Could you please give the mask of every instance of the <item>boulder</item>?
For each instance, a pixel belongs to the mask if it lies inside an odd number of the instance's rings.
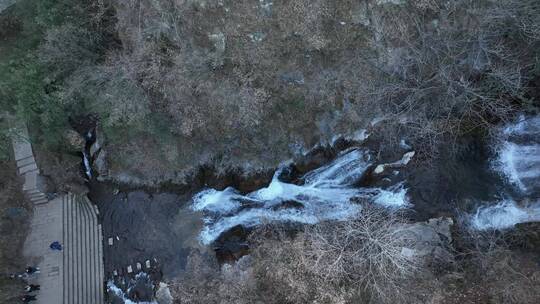
[[[155,296],[156,300],[159,304],[172,304],[173,302],[173,298],[171,294],[170,290],[167,284],[160,281],[158,289]]]
[[[397,232],[405,236],[408,241],[409,245],[402,248],[401,253],[403,255],[410,258],[433,258],[440,261],[449,261],[453,260],[453,256],[449,251],[452,238],[451,229],[454,223],[452,219],[450,218],[441,217],[428,220],[427,222],[422,222],[400,225]]]
[[[102,177],[106,177],[109,175],[109,171],[108,166],[106,159],[106,152],[102,149],[97,156],[95,156],[93,164],[94,169],[98,174],[98,176]]]
[[[377,165],[373,165],[368,168],[362,178],[360,184],[365,187],[387,187],[396,184],[403,180],[399,170],[407,165],[411,161],[413,156],[415,155],[415,151],[411,151],[404,154],[400,160],[390,163],[386,163]]]
[[[387,169],[394,169],[403,167],[409,163],[414,155],[415,155],[415,151],[411,151],[404,154],[401,160],[391,163],[377,165],[373,171],[374,174],[380,174],[384,173]]]
[[[69,149],[73,151],[81,151],[84,149],[86,142],[83,136],[74,130],[67,130],[64,134],[64,138],[66,142]]]

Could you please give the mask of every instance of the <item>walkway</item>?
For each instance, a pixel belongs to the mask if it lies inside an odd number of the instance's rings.
[[[41,269],[41,273],[30,277],[29,282],[41,285],[41,289],[37,294],[36,304],[104,304],[104,298],[103,286],[104,282],[103,271],[103,261],[101,227],[98,223],[97,214],[97,208],[85,197],[66,194],[50,200],[41,189],[39,174],[39,170],[34,158],[26,127],[18,125],[17,130],[18,137],[13,140],[13,147],[19,173],[24,177],[23,189],[26,195],[34,204],[33,217],[31,223],[31,230],[26,240],[23,253],[31,263]],[[48,247],[52,241],[59,241],[63,246],[63,251],[53,251]]]
[[[79,304],[94,303],[104,304],[103,298],[104,292],[103,288],[104,284],[102,242],[101,226],[97,222],[97,207],[90,202],[86,196],[76,196],[70,194],[62,196],[63,204],[63,232],[64,248],[63,263],[64,267],[63,272],[63,286],[64,284],[63,296],[64,304],[81,303]]]

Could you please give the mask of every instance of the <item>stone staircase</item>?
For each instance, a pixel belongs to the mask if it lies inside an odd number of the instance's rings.
[[[64,270],[63,283],[64,287],[63,294],[63,304],[104,304],[104,285],[102,239],[102,235],[101,226],[98,222],[97,216],[98,212],[97,207],[90,202],[86,196],[77,196],[70,194],[64,196],[63,203],[63,224],[64,254],[63,258]]]
[[[48,197],[38,188],[39,178],[39,171],[33,153],[31,144],[29,140],[27,128],[24,126],[18,126],[18,135],[13,140],[14,154],[19,174],[24,177],[24,181],[23,190],[26,195],[35,205],[48,203]]]
[[[25,242],[23,252],[29,263],[41,268],[41,273],[28,279],[29,283],[41,285],[41,289],[37,294],[36,304],[104,304],[104,273],[102,241],[102,230],[97,217],[99,213],[97,207],[90,202],[86,196],[76,196],[70,193],[61,195],[49,200],[44,192],[39,170],[34,157],[26,126],[22,124],[17,124],[12,121],[15,126],[17,136],[12,141],[14,154],[19,174],[24,178],[23,190],[28,199],[34,203],[33,216],[31,222],[31,230]],[[49,246],[54,240],[62,243],[63,251],[52,251]]]

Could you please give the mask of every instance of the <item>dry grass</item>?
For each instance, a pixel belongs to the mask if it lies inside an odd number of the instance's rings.
[[[385,23],[380,35],[373,42],[379,49],[388,49],[388,55],[381,57],[383,64],[378,78],[367,89],[366,102],[378,108],[384,120],[380,127],[388,134],[388,143],[395,143],[401,135],[408,137],[420,154],[427,158],[436,157],[442,142],[450,142],[467,133],[489,128],[503,120],[511,118],[514,112],[528,102],[525,94],[530,70],[535,61],[535,48],[540,42],[535,33],[540,21],[530,16],[540,14],[540,8],[535,1],[500,1],[496,3],[485,3],[464,0],[446,2],[437,0],[437,18],[432,18],[413,8],[404,9],[393,15],[393,21]]]
[[[295,235],[289,235],[286,227],[270,226],[257,230],[252,241],[256,244],[251,255],[243,258],[238,264],[226,265],[219,271],[199,255],[192,255],[186,275],[173,287],[178,303],[392,303],[398,299],[405,300],[408,292],[403,290],[409,279],[414,278],[420,283],[420,264],[417,260],[403,256],[401,252],[403,246],[412,246],[411,242],[397,228],[402,221],[398,215],[388,213],[380,209],[366,208],[362,217],[352,221],[337,223],[327,223],[314,227],[307,227]]]
[[[458,265],[465,279],[462,293],[466,293],[470,289],[477,289],[477,298],[488,298],[490,302],[515,304],[522,303],[537,303],[540,299],[540,267],[535,261],[534,254],[515,246],[522,241],[519,236],[512,232],[489,231],[485,232],[471,231],[461,231],[460,236],[465,245],[459,252],[460,261]]]

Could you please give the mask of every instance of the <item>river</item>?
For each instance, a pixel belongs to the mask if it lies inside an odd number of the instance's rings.
[[[406,210],[412,220],[423,220],[445,214],[458,218],[471,229],[483,230],[512,228],[517,223],[540,220],[540,117],[521,116],[517,121],[501,126],[490,139],[471,137],[460,143],[463,148],[458,154],[447,158],[443,156],[429,169],[406,165],[405,157],[412,149],[405,144],[401,153],[404,158],[389,160],[382,174],[377,174],[377,166],[381,165],[368,143],[348,145],[332,154],[326,162],[320,162],[303,170],[293,161],[284,162],[272,175],[258,176],[247,188],[240,178],[229,178],[221,182],[200,181],[188,188],[163,190],[133,189],[96,182],[92,182],[91,198],[98,206],[103,227],[106,271],[110,278],[114,277],[113,272],[149,260],[155,265],[149,275],[155,280],[176,278],[181,272],[190,251],[195,250],[211,255],[215,254],[224,262],[249,252],[244,236],[253,228],[264,223],[275,222],[291,224],[316,224],[321,221],[335,220],[339,221],[362,216],[362,204],[374,204],[395,210]],[[108,244],[108,238],[113,238],[112,245]],[[124,272],[117,277],[130,276]]]

